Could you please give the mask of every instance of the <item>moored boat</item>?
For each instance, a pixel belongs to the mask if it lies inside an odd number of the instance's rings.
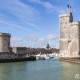
[[[36,56],[36,60],[43,60],[50,59],[50,57],[48,55],[44,54],[37,54]]]

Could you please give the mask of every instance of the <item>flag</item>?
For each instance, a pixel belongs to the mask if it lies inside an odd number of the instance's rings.
[[[70,7],[71,9],[71,6]]]
[[[67,7],[71,9],[71,5],[68,4]]]
[[[69,4],[67,6],[69,9]]]

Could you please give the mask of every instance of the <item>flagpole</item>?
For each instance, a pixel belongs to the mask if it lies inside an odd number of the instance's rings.
[[[67,4],[67,14],[69,11],[69,4]]]

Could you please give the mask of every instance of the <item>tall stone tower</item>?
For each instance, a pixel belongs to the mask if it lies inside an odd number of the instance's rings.
[[[7,33],[0,33],[0,52],[9,52],[10,50],[10,39],[11,35]]]
[[[80,22],[73,22],[73,19],[72,12],[67,13],[69,14],[63,14],[59,15],[60,21],[60,58],[65,58],[70,57],[68,58],[72,57],[71,58],[79,57],[80,49],[80,30],[79,32],[80,28]]]

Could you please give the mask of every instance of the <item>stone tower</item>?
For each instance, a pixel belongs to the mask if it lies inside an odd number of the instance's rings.
[[[0,52],[9,52],[10,50],[10,39],[11,35],[7,33],[0,33]]]
[[[80,49],[80,30],[79,32],[80,28],[80,22],[73,22],[73,19],[72,12],[67,13],[69,14],[63,14],[59,15],[60,21],[60,56],[61,58],[65,58],[70,57],[68,58],[72,57],[71,58],[79,57]]]

